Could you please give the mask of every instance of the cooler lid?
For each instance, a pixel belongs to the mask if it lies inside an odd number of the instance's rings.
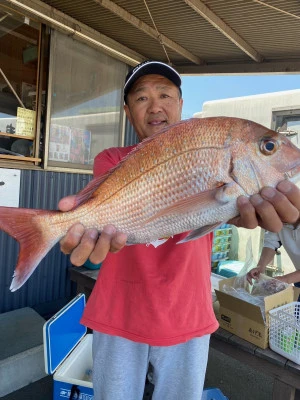
[[[85,305],[85,294],[79,294],[56,314],[44,324],[43,331],[44,350],[45,368],[46,373],[51,374],[59,367],[85,335],[87,330],[87,328],[79,322],[81,318]]]

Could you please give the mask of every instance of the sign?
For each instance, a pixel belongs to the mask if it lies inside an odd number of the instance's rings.
[[[91,132],[84,129],[71,127],[52,124],[50,127],[49,154],[49,160],[54,161],[58,161],[79,164],[89,164],[90,157],[91,137]]]
[[[15,134],[18,135],[33,138],[35,137],[35,125],[36,111],[18,107],[17,110],[17,114],[16,129]]]
[[[0,168],[0,205],[8,207],[19,207],[20,182],[20,170],[12,169],[6,169]]]

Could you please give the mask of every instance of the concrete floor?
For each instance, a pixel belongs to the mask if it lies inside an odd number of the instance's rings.
[[[274,383],[273,379],[269,376],[261,374],[238,361],[226,356],[216,350],[211,348],[209,354],[209,358],[206,375],[206,386],[212,386],[220,388],[224,394],[231,400],[272,400],[273,384]]]
[[[1,398],[1,400],[53,400],[53,376],[48,376],[23,388]],[[151,384],[147,384],[145,387],[145,391],[144,395],[143,400],[151,400],[151,396],[152,394],[153,388]]]
[[[208,364],[206,374],[205,387],[217,387],[227,396],[229,400],[272,400],[274,379],[267,374],[263,374],[247,365],[240,362],[214,349],[210,348]],[[296,391],[294,400],[300,400],[300,391]]]
[[[8,393],[12,391],[23,387],[29,383],[45,378],[43,339],[43,327],[45,320],[39,314],[29,307],[24,308],[0,314],[0,396],[4,397]]]
[[[52,400],[52,396],[53,378],[52,376],[48,376],[38,381],[33,383],[7,395],[1,398],[1,400]]]
[[[209,355],[209,359],[206,377],[205,387],[218,387],[227,396],[229,400],[272,400],[273,380],[266,375],[259,374],[258,372],[229,357],[225,356],[212,348]],[[10,394],[1,398],[1,400],[52,400],[53,376],[48,376],[40,380]],[[147,384],[143,400],[151,400],[152,386]],[[296,393],[295,400],[300,400],[300,393]]]

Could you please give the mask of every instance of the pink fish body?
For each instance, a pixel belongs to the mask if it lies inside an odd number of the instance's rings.
[[[106,224],[114,224],[118,230],[128,234],[128,244],[151,243],[160,238],[166,238],[182,232],[190,232],[183,241],[193,240],[209,232],[238,214],[236,200],[241,195],[249,196],[259,192],[263,186],[276,186],[279,181],[288,178],[294,181],[300,176],[300,150],[285,137],[256,123],[246,120],[228,117],[214,117],[210,118],[184,120],[169,127],[141,143],[114,168],[105,175],[94,179],[80,192],[76,195],[78,205],[72,211],[66,212],[0,207],[0,228],[20,242],[20,251],[18,261],[10,290],[15,291],[23,285],[46,254],[66,233],[74,223],[80,222],[87,228],[95,228],[100,232]]]

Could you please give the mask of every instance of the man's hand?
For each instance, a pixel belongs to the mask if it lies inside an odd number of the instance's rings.
[[[126,244],[127,236],[121,232],[117,232],[115,227],[111,225],[105,226],[100,236],[99,235],[97,229],[85,229],[84,226],[78,223],[73,225],[68,231],[65,237],[62,238],[60,242],[61,251],[65,254],[71,254],[70,259],[71,263],[76,266],[81,266],[88,259],[95,264],[101,263],[105,258],[109,252],[116,252],[123,248]],[[58,206],[61,211],[69,211],[75,206],[75,196],[69,196],[64,198],[59,202]]]
[[[260,194],[256,194],[250,197],[249,199],[243,196],[239,197],[237,202],[240,213],[240,215],[228,221],[228,223],[240,227],[251,229],[255,228],[259,226],[271,232],[278,232],[282,229],[283,223],[294,223],[299,219],[300,201],[300,190],[297,186],[286,180],[284,180],[277,185],[276,189],[270,187],[266,187],[261,190]]]
[[[257,267],[252,269],[247,273],[246,278],[247,276],[247,280],[251,285],[252,283],[252,279],[258,280],[261,272],[259,268]]]
[[[254,195],[249,198],[242,196],[237,200],[240,216],[231,219],[228,223],[241,227],[252,229],[259,226],[269,231],[276,232],[280,231],[284,222],[293,223],[299,219],[300,201],[300,188],[286,180],[279,183],[276,189],[268,187],[262,189],[260,194]],[[61,251],[66,254],[71,254],[70,259],[73,265],[80,266],[89,258],[92,263],[96,264],[101,263],[109,252],[117,252],[125,246],[127,238],[125,234],[116,231],[115,227],[111,225],[105,226],[100,236],[98,235],[98,231],[94,229],[86,229],[80,224],[75,224],[69,230],[65,237],[60,240]],[[74,208],[75,204],[75,196],[69,196],[64,198],[60,201],[58,206],[61,211],[68,211]]]

